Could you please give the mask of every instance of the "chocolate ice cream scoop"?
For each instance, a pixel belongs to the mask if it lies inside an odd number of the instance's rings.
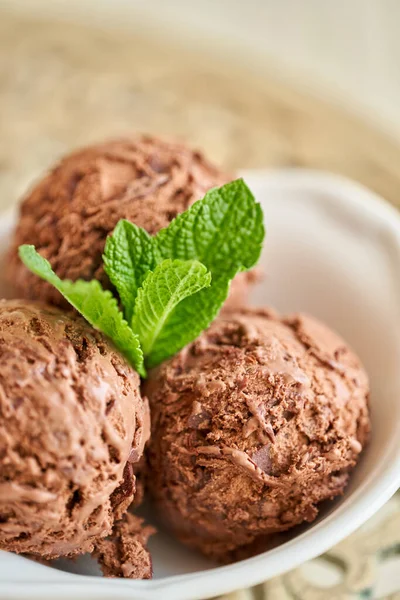
[[[205,160],[202,155],[180,144],[163,141],[156,138],[143,136],[129,138],[92,146],[69,155],[53,168],[48,175],[38,182],[23,201],[8,265],[8,279],[21,297],[41,300],[66,307],[65,302],[54,288],[28,271],[18,258],[18,245],[33,244],[41,255],[48,259],[59,277],[74,280],[81,278],[87,280],[97,278],[106,288],[109,283],[103,268],[102,256],[107,235],[112,232],[120,219],[126,219],[145,229],[152,235],[168,225],[173,218],[203,196],[211,188],[227,182],[230,178]],[[235,284],[236,300],[246,294],[240,295],[240,285],[245,286],[249,275],[241,274]]]
[[[149,456],[151,474],[149,486],[160,514],[182,542],[222,561],[230,561],[238,551],[305,521],[311,522],[317,516],[319,503],[342,493],[360,453],[367,441],[370,427],[368,404],[368,380],[359,360],[343,340],[321,323],[305,315],[282,318],[267,310],[249,310],[219,318],[198,339],[152,373],[145,386],[152,412],[152,434]]]
[[[135,494],[134,463],[140,460],[150,429],[147,399],[141,397],[138,376],[104,337],[93,329],[81,317],[65,315],[57,309],[18,300],[4,301],[0,302],[0,549],[50,558],[92,551],[95,540],[110,533],[115,520],[122,516]]]

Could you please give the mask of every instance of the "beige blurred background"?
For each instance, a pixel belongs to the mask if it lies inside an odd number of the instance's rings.
[[[72,147],[134,129],[178,136],[206,150],[210,157],[226,167],[310,166],[339,172],[363,182],[393,202],[399,204],[400,112],[398,108],[400,44],[397,31],[400,2],[389,0],[203,0],[197,3],[189,0],[0,0],[0,207],[10,205],[51,161]]]

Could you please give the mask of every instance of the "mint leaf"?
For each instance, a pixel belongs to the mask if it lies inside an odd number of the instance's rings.
[[[211,287],[183,300],[166,322],[157,344],[148,360],[149,366],[155,366],[178,351],[195,338],[214,320],[228,296],[231,281],[238,272],[252,268],[258,262],[265,233],[261,206],[255,200],[251,192],[241,178],[207,193],[204,199],[197,202],[184,213],[177,216],[166,229],[161,230],[155,238],[156,247],[155,252],[156,258],[196,259],[202,262],[212,274]]]
[[[262,209],[243,180],[239,179],[218,188],[208,191],[203,200],[199,200],[186,211],[175,218],[168,227],[159,231],[155,238],[157,260],[168,258],[186,260],[195,259],[200,261],[214,274],[229,274],[231,279],[237,271],[251,269],[259,259],[265,234]]]
[[[144,360],[138,336],[132,331],[119,310],[116,299],[112,296],[111,292],[103,289],[97,280],[87,281],[79,280],[74,282],[67,280],[63,281],[54,273],[49,262],[37,253],[34,246],[24,245],[19,247],[19,256],[26,266],[34,273],[54,286],[68,301],[91,325],[111,338],[117,348],[131,363],[142,377],[146,376],[144,365]]]
[[[202,331],[208,327],[218,313],[221,307],[224,303],[228,295],[231,280],[221,276],[216,282],[213,277],[210,287],[201,290],[196,294],[183,300],[175,309],[167,320],[149,357],[146,358],[146,364],[150,367],[156,366],[177,352],[189,343],[198,337]]]
[[[138,335],[145,355],[151,363],[153,354],[157,355],[160,351],[160,343],[162,348],[174,343],[174,336],[180,337],[180,328],[189,329],[191,324],[185,322],[175,323],[174,327],[168,326],[168,335],[166,340],[164,333],[165,327],[173,316],[174,311],[181,301],[190,296],[195,295],[202,289],[208,287],[211,281],[211,274],[207,271],[206,267],[197,261],[184,261],[167,259],[160,263],[153,272],[149,272],[137,296],[134,316],[132,322],[132,328]]]
[[[126,220],[120,220],[116,226],[112,235],[107,238],[103,258],[105,270],[110,280],[118,292],[123,306],[126,320],[130,323],[133,315],[137,292],[143,281],[148,271],[153,269],[154,265],[153,239],[145,230]]]

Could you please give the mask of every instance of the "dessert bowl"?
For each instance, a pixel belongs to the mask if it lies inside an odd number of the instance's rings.
[[[302,311],[310,313],[338,331],[360,356],[371,379],[372,439],[354,472],[342,498],[321,508],[318,519],[310,525],[298,528],[283,536],[280,544],[252,558],[221,567],[184,548],[161,529],[149,543],[154,563],[154,579],[150,581],[101,579],[95,562],[85,555],[76,561],[58,560],[49,567],[9,553],[0,552],[0,589],[3,597],[19,599],[83,597],[87,599],[128,598],[139,600],[190,600],[203,599],[258,583],[286,571],[327,550],[362,524],[396,491],[400,482],[400,329],[400,216],[395,209],[361,186],[339,177],[310,171],[289,170],[276,172],[249,171],[242,174],[264,209],[267,231],[267,237],[260,265],[266,274],[264,280],[254,291],[252,302],[274,307],[283,313]],[[15,217],[10,213],[0,217],[0,254],[4,257]],[[149,507],[145,507],[146,517],[157,524]],[[9,291],[1,282],[1,296],[9,296]]]

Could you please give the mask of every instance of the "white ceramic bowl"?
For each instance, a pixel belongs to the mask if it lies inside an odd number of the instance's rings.
[[[392,495],[400,484],[400,219],[398,212],[372,193],[356,184],[335,176],[307,171],[290,170],[278,172],[246,172],[245,178],[264,208],[267,228],[267,237],[262,263],[266,273],[265,281],[254,294],[254,301],[273,306],[283,312],[306,311],[322,319],[343,335],[359,354],[368,370],[372,386],[371,402],[373,426],[373,437],[352,477],[344,496],[325,510],[314,524],[303,528],[282,545],[248,560],[224,567],[216,567],[201,557],[186,550],[164,533],[157,534],[151,543],[156,577],[151,581],[110,580],[97,577],[97,565],[86,556],[75,562],[59,561],[56,567],[47,567],[12,554],[0,553],[0,590],[2,599],[74,599],[189,600],[204,599],[239,588],[255,584],[286,571],[327,550],[362,524]],[[3,216],[0,221],[0,252],[4,253],[12,226],[12,216]]]

